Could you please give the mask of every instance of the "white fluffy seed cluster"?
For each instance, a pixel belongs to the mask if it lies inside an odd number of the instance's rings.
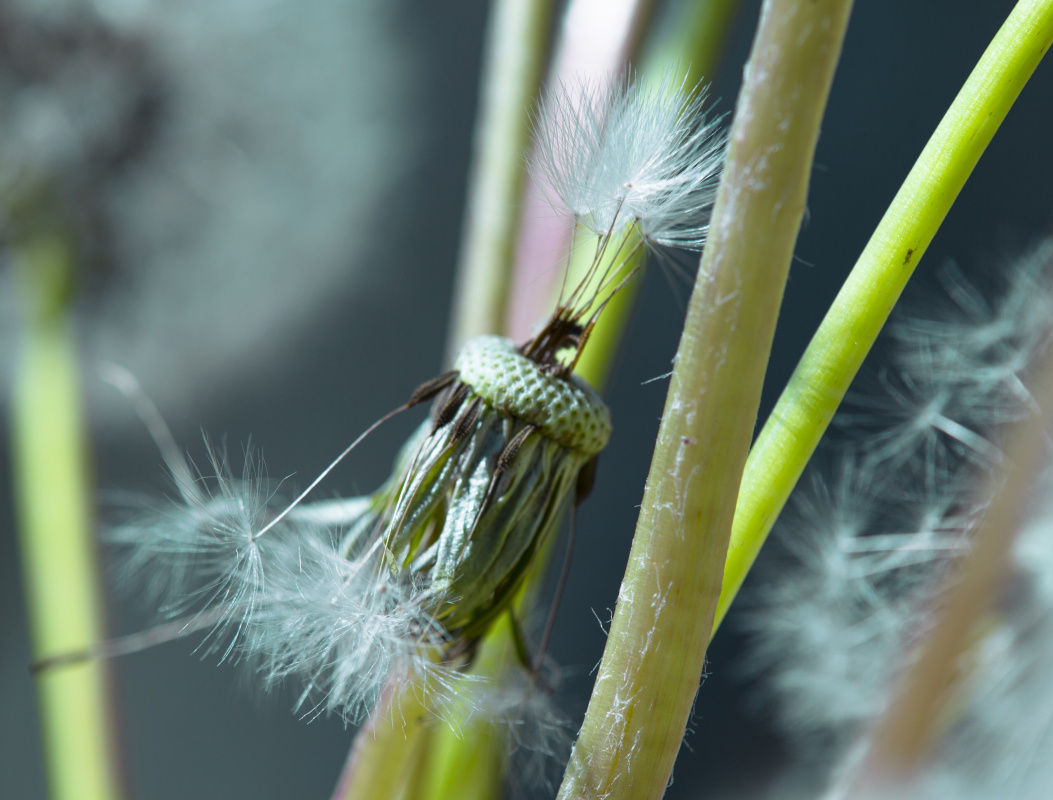
[[[891,328],[896,347],[893,369],[884,369],[877,384],[885,398],[858,397],[843,417],[859,437],[831,460],[832,468],[816,469],[795,498],[798,507],[779,535],[787,557],[772,568],[744,623],[752,630],[754,667],[779,705],[782,720],[798,741],[811,742],[847,786],[871,722],[887,707],[895,678],[926,631],[947,564],[969,548],[971,534],[990,497],[990,476],[1000,458],[1001,426],[1032,413],[1035,404],[1027,389],[1030,372],[1053,341],[1053,240],[1040,244],[1009,271],[1009,286],[997,304],[988,304],[954,267],[942,271],[952,304],[928,318],[901,319]],[[969,677],[927,771],[899,796],[923,798],[1046,798],[1053,769],[1053,589],[1053,457],[1039,481],[1012,553],[1013,570],[1005,594],[969,655]]]
[[[598,454],[607,445],[612,429],[609,409],[593,389],[578,379],[567,380],[543,373],[538,364],[519,353],[511,339],[495,336],[479,336],[467,342],[456,359],[455,368],[460,374],[460,379],[498,411],[537,426],[545,436],[569,449],[580,451],[586,458]]]

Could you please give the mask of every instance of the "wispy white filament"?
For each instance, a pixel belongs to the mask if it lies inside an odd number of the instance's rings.
[[[705,92],[690,94],[668,80],[650,90],[627,78],[598,91],[586,86],[578,95],[560,87],[549,95],[539,112],[535,127],[536,150],[530,165],[535,180],[545,187],[552,199],[573,214],[579,224],[602,236],[634,224],[649,244],[699,250],[704,243],[710,209],[716,193],[724,153],[725,135],[717,121],[705,118]]]
[[[453,691],[451,671],[438,663],[438,651],[446,642],[446,633],[423,609],[421,588],[392,575],[375,546],[349,559],[340,541],[347,528],[372,512],[367,498],[301,506],[273,525],[281,506],[274,506],[262,476],[262,463],[247,454],[242,478],[233,478],[223,453],[211,450],[212,480],[197,479],[192,488],[183,488],[181,501],[140,512],[108,537],[121,549],[120,572],[124,583],[144,588],[167,616],[211,622],[205,651],[221,653],[221,659],[249,659],[268,686],[296,677],[306,686],[299,706],[306,715],[325,710],[356,721],[371,712],[387,682],[417,680],[438,696],[435,706],[441,710],[444,692]],[[269,526],[267,537],[258,533]]]

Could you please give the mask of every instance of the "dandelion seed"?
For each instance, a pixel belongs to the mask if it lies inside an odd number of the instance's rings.
[[[651,245],[697,250],[704,244],[710,207],[714,201],[723,159],[725,134],[718,120],[707,119],[702,110],[706,99],[704,91],[690,96],[668,78],[653,90],[644,88],[627,77],[598,92],[587,86],[576,96],[564,87],[552,93],[539,112],[534,134],[539,144],[531,168],[539,184],[546,187],[554,203],[568,209],[581,225],[602,237],[633,225]]]

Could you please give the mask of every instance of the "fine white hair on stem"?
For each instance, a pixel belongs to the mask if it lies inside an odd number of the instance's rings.
[[[567,209],[580,225],[603,237],[634,224],[649,245],[699,250],[704,245],[710,208],[715,198],[727,138],[718,120],[708,119],[702,110],[707,96],[703,90],[687,91],[670,77],[653,88],[645,88],[627,76],[602,89],[586,86],[576,93],[563,85],[550,92],[537,114],[534,133],[536,145],[530,165],[532,175],[548,194],[551,202]]]

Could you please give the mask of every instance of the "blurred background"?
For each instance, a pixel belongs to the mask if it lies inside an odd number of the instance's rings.
[[[269,474],[305,484],[374,419],[402,402],[419,382],[440,372],[464,200],[487,6],[481,2],[229,0],[1,0],[0,5],[0,188],[7,192],[28,164],[41,191],[74,220],[81,246],[77,316],[96,495],[105,521],[107,498],[129,491],[158,495],[170,490],[156,449],[124,398],[95,378],[94,365],[110,359],[132,370],[165,416],[179,444],[203,461],[202,431],[226,440],[234,461],[249,439],[265,454]],[[765,416],[822,315],[917,155],[1013,4],[899,1],[856,4],[819,143],[809,205],[779,324],[761,411]],[[296,691],[262,694],[243,671],[199,659],[184,640],[113,662],[131,798],[328,798],[354,732],[332,717],[305,723],[290,712]],[[650,270],[607,392],[616,431],[601,461],[596,489],[581,511],[575,557],[550,650],[564,668],[563,705],[577,720],[582,716],[610,614],[624,566],[665,393],[665,380],[690,286]],[[990,269],[1053,231],[1053,152],[1049,147],[1053,65],[1044,62],[1023,92],[930,248],[908,293],[917,305],[937,289],[932,270],[953,257],[970,276]],[[773,731],[756,688],[745,677],[734,610],[709,651],[709,668],[668,798],[754,797],[806,781],[791,743]],[[11,498],[9,426],[0,434],[0,798],[42,798],[45,792]],[[324,494],[352,495],[376,488],[416,419],[404,418],[374,433],[324,484]],[[711,88],[718,110],[731,111],[761,3],[743,2]],[[9,392],[18,322],[10,269],[0,266],[0,385]],[[128,633],[151,623],[132,597],[107,597],[110,634]]]

